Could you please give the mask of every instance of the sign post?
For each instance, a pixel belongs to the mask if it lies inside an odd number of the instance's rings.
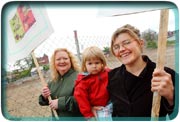
[[[36,68],[40,78],[42,86],[45,87],[43,86],[47,86],[47,84],[43,76],[39,67],[39,65],[34,53],[34,52],[33,50],[31,54],[33,59],[36,66]],[[54,114],[56,119],[58,120],[58,116],[57,112],[53,109],[52,110]],[[52,100],[50,96],[49,95],[48,99],[50,102]]]
[[[7,61],[9,62],[13,62],[24,58],[31,53],[33,59],[37,69],[42,85],[43,86],[47,86],[47,83],[46,83],[42,74],[40,70],[39,65],[36,58],[34,54],[34,49],[36,48],[43,42],[53,33],[53,29],[47,14],[46,10],[43,5],[38,6],[38,7],[33,4],[27,3],[29,4],[21,3],[19,4],[11,4],[6,8],[10,8],[12,9],[7,9],[5,10],[6,16],[7,21],[5,21],[5,27],[7,28],[7,32],[4,34],[6,39],[7,39],[7,55],[8,53]],[[58,119],[58,115],[56,111],[54,109],[52,110],[56,118],[57,119]],[[49,102],[51,99],[51,97],[48,97]]]
[[[157,57],[156,68],[159,69],[163,70],[164,68],[165,60],[166,46],[167,38],[168,22],[169,10],[167,9],[163,9],[162,11],[161,9],[160,18],[159,34],[158,37],[158,44]],[[153,95],[152,107],[151,114],[151,120],[156,121],[158,120],[160,107],[161,97],[157,92],[154,92]]]

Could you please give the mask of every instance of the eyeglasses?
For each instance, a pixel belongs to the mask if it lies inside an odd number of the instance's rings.
[[[126,47],[132,43],[132,41],[130,40],[124,40],[121,44],[117,44],[113,45],[113,50],[115,51],[119,50],[121,46]]]

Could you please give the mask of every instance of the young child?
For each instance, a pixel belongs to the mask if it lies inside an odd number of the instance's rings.
[[[80,73],[77,77],[76,81],[75,86],[74,96],[79,106],[80,110],[84,117],[88,120],[106,120],[111,121],[111,114],[112,106],[110,103],[108,106],[109,99],[109,95],[107,90],[108,78],[108,74],[109,70],[110,69],[106,68],[106,62],[105,57],[103,53],[98,47],[93,46],[91,47],[86,48],[82,55],[82,73]],[[101,110],[97,110],[95,114],[93,111],[93,107],[101,107]],[[103,111],[105,111],[106,112],[102,114]]]

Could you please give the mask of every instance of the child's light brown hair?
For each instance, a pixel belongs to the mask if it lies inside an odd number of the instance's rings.
[[[103,51],[99,48],[95,46],[91,46],[91,47],[86,48],[82,54],[82,60],[81,71],[83,72],[87,72],[87,69],[85,65],[86,61],[89,61],[91,59],[100,59],[102,61],[103,67],[103,71],[106,66],[107,65],[105,57]]]

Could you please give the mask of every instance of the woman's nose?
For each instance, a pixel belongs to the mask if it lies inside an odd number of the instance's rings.
[[[61,58],[60,63],[63,63],[65,61],[62,59]]]
[[[120,52],[125,50],[125,46],[121,45],[118,51]]]

